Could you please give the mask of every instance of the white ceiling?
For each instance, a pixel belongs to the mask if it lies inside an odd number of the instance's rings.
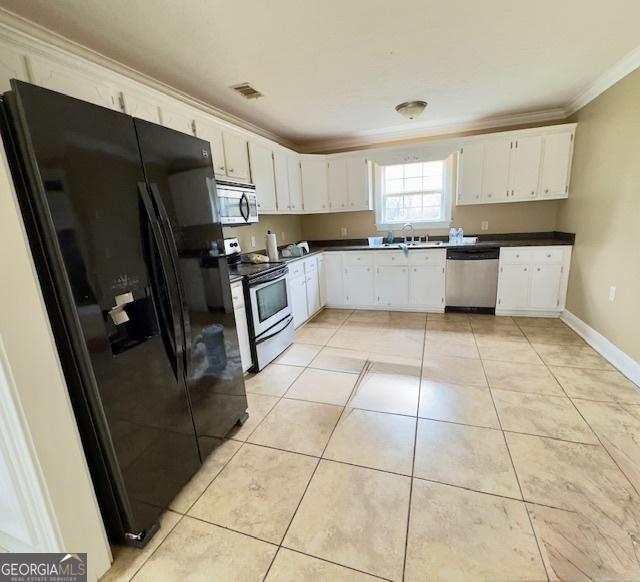
[[[564,107],[598,77],[638,45],[639,0],[483,0],[479,1],[459,0],[241,0],[0,0],[0,5],[55,32],[300,145],[359,136],[391,135],[394,131]],[[406,121],[394,111],[395,104],[412,99],[427,99],[429,107],[418,121]],[[247,81],[266,96],[258,100],[245,100],[228,87]]]

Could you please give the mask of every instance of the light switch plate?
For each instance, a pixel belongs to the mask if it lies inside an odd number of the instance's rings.
[[[615,300],[616,292],[616,287],[614,286],[610,286],[609,289],[609,296],[608,294],[609,301],[613,302]]]
[[[341,235],[342,237],[346,237],[347,235],[347,228],[345,227],[341,227]]]
[[[487,231],[489,227],[489,225],[488,221],[482,221],[481,224],[481,230],[483,231]]]
[[[251,247],[254,248],[256,247],[256,240],[254,235],[252,235],[251,238]]]
[[[281,234],[281,238],[283,242],[287,239],[286,238],[285,231],[282,231]]]

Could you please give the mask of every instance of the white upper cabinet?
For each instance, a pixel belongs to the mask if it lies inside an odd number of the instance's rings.
[[[222,177],[226,176],[226,170],[224,154],[224,148],[222,136],[222,127],[207,119],[201,118],[195,119],[196,135],[200,138],[209,142],[212,150],[212,160],[215,175]]]
[[[489,141],[484,144],[484,154],[482,178],[482,200],[486,203],[503,202],[507,201],[509,192],[509,178],[510,160],[512,149],[513,141],[509,139],[498,139]]]
[[[10,80],[14,78],[20,80],[29,81],[26,64],[26,56],[24,52],[10,45],[4,43],[0,43],[0,91],[4,92],[10,90]]]
[[[29,59],[34,84],[98,105],[112,109],[118,109],[117,93],[113,85],[98,75],[94,75],[82,69],[44,58],[38,55],[32,55]]]
[[[371,164],[366,157],[346,157],[347,171],[347,180],[348,202],[349,210],[372,210],[371,179]]]
[[[250,169],[247,140],[239,134],[231,132],[223,131],[223,141],[226,171],[226,175],[230,178],[242,181],[250,181]]]
[[[302,213],[303,209],[303,201],[301,175],[301,163],[298,155],[292,153],[287,155],[287,169],[288,179],[289,201],[289,211],[295,213]]]
[[[303,207],[305,212],[327,212],[329,209],[328,184],[327,160],[325,156],[311,156],[302,156],[301,161],[302,194],[303,202]]]
[[[542,137],[538,135],[518,137],[511,151],[511,159],[509,176],[510,180],[510,195],[513,200],[529,200],[533,199],[537,196],[540,172],[542,141]]]
[[[543,141],[542,166],[542,170],[539,193],[541,198],[564,198],[568,196],[570,171],[573,147],[574,134],[572,130],[545,135]]]
[[[182,106],[178,103],[163,103],[161,106],[161,117],[162,125],[183,133],[194,135],[195,122],[192,111]]]
[[[349,209],[348,181],[347,160],[344,158],[330,159],[327,165],[328,171],[328,181],[329,205],[332,210],[345,210]]]
[[[474,137],[464,143],[459,156],[457,205],[525,201],[568,197],[571,163],[573,152],[573,140],[576,124],[566,124]]]
[[[161,124],[160,108],[156,99],[153,95],[133,89],[125,89],[120,94],[122,107],[124,112],[134,117],[157,124]]]
[[[276,195],[276,206],[279,213],[286,213],[290,212],[289,184],[288,171],[288,159],[284,151],[278,150],[274,150],[273,154],[274,172]]]
[[[476,141],[464,145],[460,150],[458,172],[457,205],[471,204],[477,204],[481,202],[483,169],[484,163],[484,142]]]
[[[252,181],[256,187],[256,193],[259,213],[272,213],[277,211],[275,178],[274,173],[274,158],[272,148],[261,142],[249,141],[249,153]]]

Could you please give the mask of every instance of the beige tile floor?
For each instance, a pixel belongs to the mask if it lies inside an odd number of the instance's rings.
[[[146,549],[115,548],[116,560],[105,580],[266,580],[270,581],[466,580],[640,580],[640,390],[605,361],[559,320],[326,309],[296,333],[294,345],[264,371],[246,379],[250,420],[220,445],[165,513],[160,530]]]

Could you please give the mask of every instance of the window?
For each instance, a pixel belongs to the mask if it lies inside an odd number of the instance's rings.
[[[433,161],[380,166],[377,174],[379,187],[376,208],[378,228],[391,228],[408,223],[424,227],[439,227],[448,226],[450,221],[449,170],[449,165],[446,159]]]

